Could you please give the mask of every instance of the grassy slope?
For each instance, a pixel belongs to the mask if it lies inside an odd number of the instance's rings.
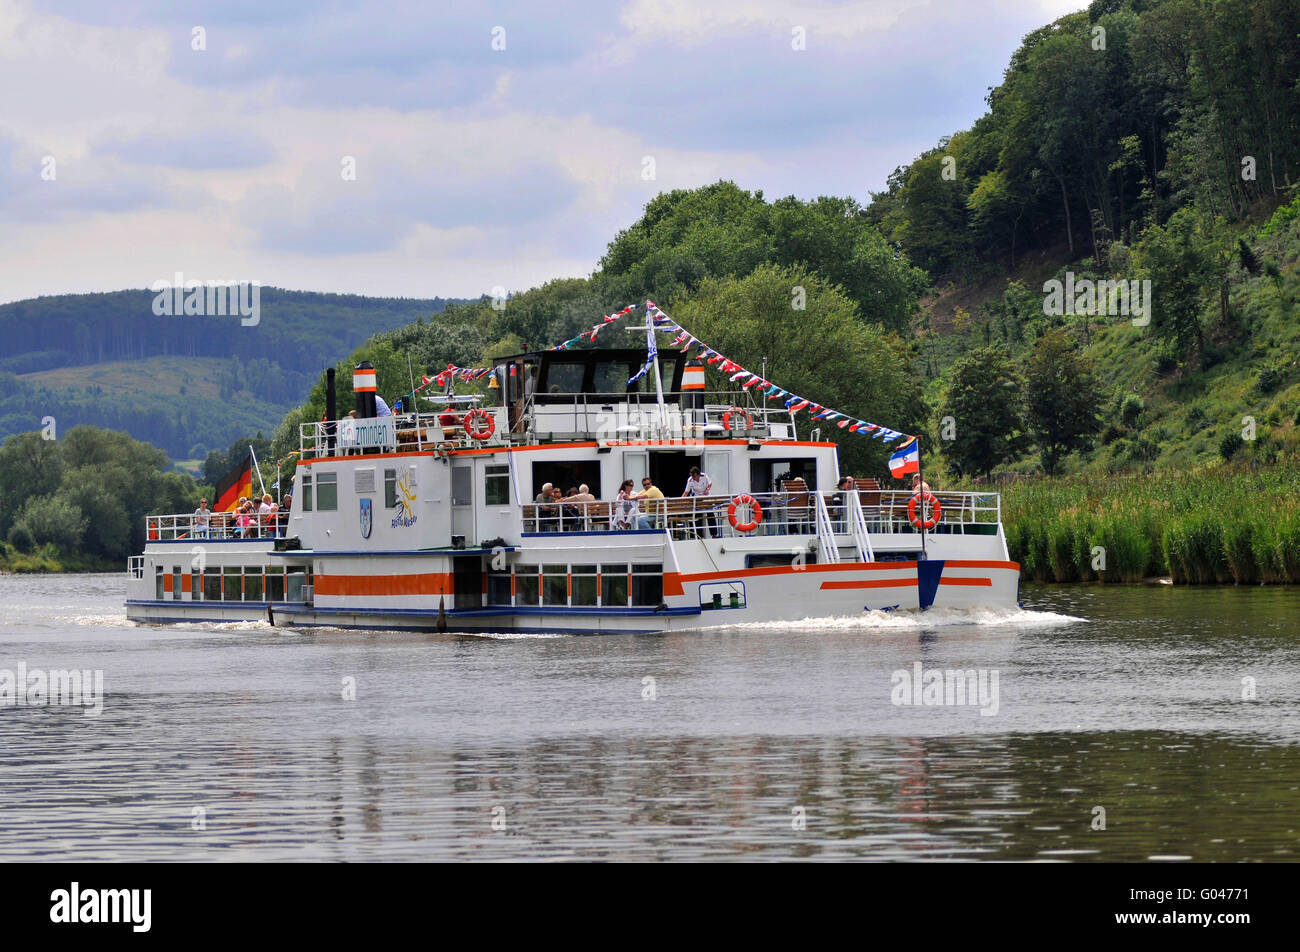
[[[1228,336],[1218,325],[1218,308],[1207,306],[1202,319],[1219,361],[1207,369],[1159,373],[1153,363],[1159,347],[1149,328],[1135,328],[1123,318],[1104,318],[1089,324],[1086,351],[1108,393],[1137,393],[1146,403],[1146,411],[1133,429],[1067,461],[1066,470],[1079,473],[1136,471],[1173,466],[1184,468],[1219,463],[1219,444],[1225,433],[1242,431],[1244,416],[1254,417],[1258,438],[1243,451],[1244,458],[1270,459],[1300,453],[1300,429],[1295,425],[1300,402],[1300,305],[1288,306],[1267,276],[1252,277],[1239,270],[1231,299],[1241,317],[1242,333]],[[979,280],[942,282],[940,294],[924,302],[938,337],[931,347],[939,376],[927,383],[927,394],[940,417],[948,370],[958,357],[984,342],[978,327],[984,302],[1000,299],[1009,282],[1019,280],[1036,293],[1064,264],[1060,250],[1029,255],[1009,274]],[[1293,227],[1290,233],[1274,240],[1262,257],[1279,261],[1287,295],[1296,294],[1300,236]],[[1278,385],[1267,394],[1256,387],[1260,371],[1267,366],[1281,371]],[[1037,470],[1037,456],[1031,453],[1003,467],[1008,472],[1028,473]],[[963,332],[954,328],[953,317],[959,307],[977,318],[975,328]]]

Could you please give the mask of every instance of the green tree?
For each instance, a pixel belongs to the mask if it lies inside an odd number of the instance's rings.
[[[958,475],[986,475],[995,467],[1016,456],[1017,437],[1023,425],[1022,412],[1021,381],[1009,356],[999,347],[987,347],[975,351],[956,362],[942,408],[944,413],[953,417],[953,440],[944,439],[942,426],[939,446],[951,469]]]
[[[1046,474],[1054,476],[1064,455],[1088,445],[1090,439],[1100,428],[1099,415],[1103,396],[1089,364],[1062,330],[1048,332],[1039,340],[1027,363],[1026,375],[1026,419],[1032,436],[1039,449],[1041,466]]]
[[[89,522],[80,509],[67,499],[49,495],[29,498],[22,506],[15,521],[15,528],[22,528],[37,545],[50,544],[68,551],[76,550],[80,547],[83,534]]]
[[[822,277],[807,270],[762,264],[746,277],[707,278],[695,294],[675,307],[670,315],[692,333],[730,359],[757,373],[767,357],[767,377],[779,386],[828,407],[904,432],[919,433],[926,410],[917,385],[907,372],[907,351],[899,339],[861,321],[853,301]],[[883,475],[889,448],[868,436],[850,433],[832,423],[811,424],[805,412],[796,418],[801,429],[820,425],[824,436],[840,444],[842,471]],[[805,289],[805,310],[791,309],[793,288]],[[709,368],[711,389],[726,389],[733,385]],[[772,399],[766,404],[784,412],[783,400]]]

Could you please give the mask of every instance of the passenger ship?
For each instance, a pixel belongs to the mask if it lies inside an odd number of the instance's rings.
[[[675,353],[655,357],[656,387],[646,378],[627,383],[647,361],[647,349],[532,352],[494,360],[494,385],[485,396],[455,396],[448,386],[429,411],[376,417],[372,368],[362,363],[355,375],[356,418],[335,419],[332,370],[326,420],[303,425],[287,527],[255,538],[239,538],[216,517],[204,537],[191,514],[147,516],[147,548],[129,561],[128,617],[140,623],[269,621],[278,626],[481,632],[653,633],[882,611],[1017,606],[1019,565],[1009,560],[997,494],[938,493],[934,510],[915,506],[912,492],[881,489],[868,479],[840,493],[837,447],[813,429],[801,439],[791,412],[761,405],[752,391],[706,392],[703,366]],[[640,503],[641,520],[628,520],[613,499],[627,477],[639,488],[647,475],[667,498]],[[546,482],[565,489],[585,483],[600,502],[541,504],[534,501]],[[681,496],[692,465],[712,479],[710,496]]]

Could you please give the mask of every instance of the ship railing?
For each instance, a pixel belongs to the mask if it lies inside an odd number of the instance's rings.
[[[492,419],[491,433],[479,438],[466,430],[465,417],[478,400],[476,396],[437,411],[400,414],[390,416],[361,419],[345,418],[338,420],[300,424],[300,443],[299,456],[300,460],[353,455],[367,455],[411,450],[444,452],[460,448],[507,445],[511,442],[507,410],[503,407],[482,407]],[[485,432],[488,428],[481,421],[474,421],[476,431]]]
[[[639,500],[635,506],[617,502],[564,502],[526,504],[521,508],[524,533],[615,531],[626,529],[665,530],[675,538],[751,538],[757,536],[817,536],[843,538],[844,545],[862,547],[855,522],[870,535],[920,533],[909,517],[908,504],[914,495],[909,491],[856,491],[858,507],[842,492],[816,493],[808,490],[748,494],[761,510],[761,518],[755,519],[756,511],[737,494]],[[997,535],[1000,518],[1000,496],[994,493],[937,492],[940,520],[929,532],[936,534],[966,534]],[[731,523],[735,503],[736,524]],[[752,529],[741,528],[757,521]]]
[[[168,541],[189,540],[199,542],[207,540],[248,540],[284,538],[287,528],[286,513],[278,513],[273,517],[257,514],[246,517],[252,521],[241,525],[239,514],[231,512],[211,512],[207,517],[206,523],[194,513],[146,515],[146,540],[151,541]]]
[[[746,390],[708,391],[698,390],[666,394],[662,408],[654,392],[612,393],[573,393],[553,392],[528,396],[521,404],[522,428],[540,440],[592,439],[690,441],[722,438],[783,440],[796,438],[795,427],[784,405],[764,405],[755,392]]]
[[[144,577],[144,555],[128,556],[127,569],[127,574],[129,578],[136,579],[140,579]]]

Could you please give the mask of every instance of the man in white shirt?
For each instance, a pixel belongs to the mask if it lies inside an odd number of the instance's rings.
[[[705,474],[701,472],[698,466],[691,466],[683,497],[700,497],[709,495],[713,486],[711,479]],[[719,534],[714,517],[710,515],[706,516],[697,510],[693,523],[697,536],[701,533],[702,525],[707,522],[709,528],[714,538]],[[701,509],[707,504],[696,503]]]

